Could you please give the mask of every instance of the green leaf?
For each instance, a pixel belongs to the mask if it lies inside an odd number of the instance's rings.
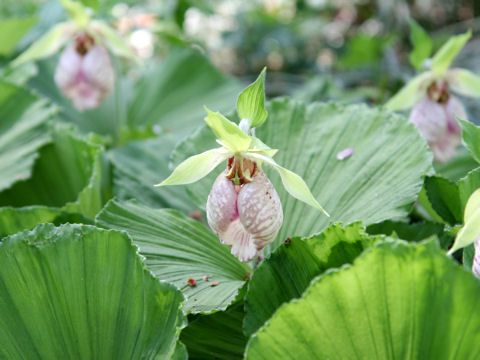
[[[160,124],[167,131],[172,131],[180,135],[188,135],[192,130],[203,123],[204,111],[204,105],[222,112],[231,111],[235,106],[234,101],[235,97],[241,90],[240,84],[234,79],[225,77],[198,51],[191,49],[171,50],[169,56],[161,63],[153,62],[147,65],[141,74],[132,91],[132,97],[128,105],[128,121],[131,126]]]
[[[76,24],[80,28],[82,29],[86,27],[90,19],[89,13],[86,8],[81,1],[71,0],[58,0],[68,13],[71,18]]]
[[[241,302],[231,306],[225,311],[219,312],[209,315],[200,315],[191,321],[187,327],[181,332],[181,339],[188,348],[189,359],[220,359],[225,360],[242,359],[247,341],[247,339],[242,332],[242,323],[244,316],[243,303]]]
[[[393,111],[403,110],[410,108],[416,104],[426,93],[428,87],[434,79],[432,72],[425,72],[416,76],[407,82],[385,105],[389,109]]]
[[[196,313],[207,313],[218,310],[224,310],[236,297],[240,288],[244,285],[245,278],[249,273],[249,267],[241,263],[230,253],[230,249],[219,242],[218,238],[200,223],[172,210],[160,209],[153,209],[143,205],[132,202],[121,203],[111,200],[97,217],[97,223],[104,227],[126,231],[130,235],[142,254],[146,259],[147,267],[161,280],[173,283],[182,290],[186,297],[185,311]],[[189,286],[187,282],[189,278],[195,279],[198,284],[194,287]],[[220,282],[217,286],[211,286],[211,282]],[[208,282],[202,279],[204,275],[208,276]]]
[[[425,178],[425,188],[427,197],[433,209],[441,218],[445,222],[451,225],[454,225],[462,222],[463,216],[461,204],[460,202],[459,191],[457,184],[441,177],[437,176]]]
[[[280,150],[275,156],[276,162],[298,174],[309,186],[314,197],[330,214],[331,218],[322,215],[307,205],[295,199],[284,190],[280,178],[265,165],[264,170],[279,194],[284,212],[284,223],[272,247],[274,249],[290,236],[310,236],[324,229],[330,221],[348,224],[358,220],[367,225],[388,219],[404,217],[409,214],[423,184],[424,174],[431,173],[432,156],[425,141],[413,124],[408,123],[404,117],[382,109],[376,109],[361,105],[346,106],[332,103],[326,104],[319,103],[307,104],[286,99],[278,99],[269,103],[267,107],[271,118],[257,129],[256,136],[269,146]],[[189,156],[214,146],[215,138],[204,128],[183,141],[172,154],[172,164],[177,164]],[[199,206],[204,206],[214,180],[214,173],[186,189],[195,193],[193,198]],[[342,161],[337,159],[337,154],[347,148],[355,149],[353,155]]]
[[[11,55],[15,48],[17,44],[34,24],[35,24],[37,20],[36,17],[26,17],[22,18],[16,17],[18,18],[13,18],[5,19],[0,21],[0,56],[7,56]]]
[[[480,77],[469,70],[456,68],[448,71],[447,75],[449,86],[453,91],[459,94],[467,96],[476,97],[480,97]]]
[[[452,254],[456,251],[473,243],[479,239],[480,235],[480,188],[473,193],[469,199],[465,208],[464,225],[458,233],[454,243],[448,254]]]
[[[473,260],[474,258],[475,253],[474,244],[469,245],[463,249],[462,260],[464,268],[468,271],[472,271]]]
[[[267,259],[262,263],[254,273],[248,287],[245,306],[246,312],[244,323],[244,332],[249,336],[256,332],[274,313],[282,304],[301,296],[304,291],[314,277],[330,268],[338,267],[351,262],[370,245],[376,240],[373,236],[367,236],[361,224],[357,223],[344,227],[339,224],[335,224],[327,228],[320,234],[308,239],[294,238],[280,247]]]
[[[409,20],[410,28],[410,41],[413,45],[413,49],[409,55],[410,63],[418,70],[422,69],[424,60],[430,57],[433,47],[433,43],[431,39],[427,33],[414,19],[410,18]]]
[[[0,193],[0,222],[8,222],[9,233],[16,232],[30,227],[24,227],[26,223],[23,217],[27,216],[29,225],[33,225],[33,218],[37,213],[43,221],[51,221],[63,212],[78,213],[92,219],[102,207],[106,200],[110,195],[108,187],[108,167],[104,160],[103,149],[78,137],[73,130],[62,126],[57,126],[52,133],[52,142],[45,145],[39,150],[39,156],[34,165],[31,176],[23,181],[18,182]],[[0,235],[5,235],[4,229],[0,229]]]
[[[176,185],[189,184],[198,181],[207,175],[217,167],[221,163],[233,155],[233,153],[222,147],[223,148],[212,149],[191,157],[187,159],[177,166],[169,177],[156,186]]]
[[[369,234],[378,235],[382,234],[395,237],[395,234],[400,239],[416,242],[423,240],[435,235],[439,237],[443,234],[444,224],[433,222],[425,221],[413,223],[409,223],[398,221],[386,220],[386,221],[368,226],[366,230]]]
[[[100,41],[105,44],[108,49],[115,55],[135,60],[137,62],[141,62],[133,51],[131,47],[128,46],[126,40],[122,39],[118,33],[108,25],[104,22],[99,20],[95,20],[90,23],[89,27],[94,34],[100,37]]]
[[[2,261],[0,272],[0,357],[7,359],[122,359],[167,358],[173,353],[179,331],[184,325],[184,315],[180,309],[183,299],[181,293],[170,284],[158,282],[147,270],[128,236],[119,232],[102,230],[91,226],[65,225],[57,228],[50,224],[37,226],[33,231],[16,234],[5,239],[0,245],[0,257]]]
[[[262,161],[271,166],[278,172],[281,178],[283,186],[288,193],[297,199],[321,211],[328,217],[330,216],[321,206],[318,202],[314,197],[311,192],[304,180],[298,175],[291,171],[280,166],[272,159],[268,157],[261,154],[248,153],[246,157],[258,162],[262,162]]]
[[[30,47],[13,61],[13,66],[18,66],[26,62],[43,58],[50,56],[57,52],[70,38],[73,34],[75,29],[70,23],[61,23],[56,25],[42,37],[34,42]]]
[[[446,163],[434,162],[435,173],[448,179],[453,181],[457,181],[465,176],[472,170],[478,167],[479,163],[472,157],[467,149],[463,147],[457,149],[455,157],[451,160]]]
[[[169,159],[169,155],[177,143],[175,136],[168,134],[162,134],[156,138],[140,141],[129,142],[126,146],[120,148],[116,148],[110,151],[109,156],[114,168],[114,194],[117,199],[122,200],[135,199],[144,204],[153,207],[173,208],[181,211],[186,215],[197,209],[192,202],[186,192],[184,187],[154,187],[153,184],[160,178],[168,176],[171,172],[168,166]]]
[[[431,71],[438,77],[442,76],[444,75],[454,59],[466,43],[471,37],[471,32],[470,30],[464,34],[451,37],[437,52],[432,59]]]
[[[206,108],[207,115],[204,120],[219,140],[226,146],[235,153],[246,151],[249,147],[252,141],[250,137],[241,130],[239,126],[226,118],[218,112],[213,112]]]
[[[462,128],[462,139],[464,144],[474,159],[480,164],[480,128],[474,124],[467,121],[463,119],[459,119],[460,124]]]
[[[475,191],[480,188],[480,168],[476,168],[468,173],[467,175],[458,181],[458,187],[460,202],[461,204],[462,214],[464,214],[465,208],[469,198]]]
[[[186,347],[182,342],[178,341],[174,353],[170,359],[173,360],[188,360],[188,355]]]
[[[239,96],[237,102],[237,112],[240,119],[247,119],[251,121],[251,127],[253,128],[262,124],[266,119],[268,114],[265,108],[265,96],[264,85],[266,70],[266,66],[260,74],[257,79],[244,90],[242,92]]]
[[[477,315],[480,286],[477,280],[453,261],[445,257],[444,253],[431,243],[417,245],[397,241],[382,243],[355,260],[354,265],[324,274],[315,279],[300,300],[292,301],[279,309],[268,322],[248,342],[245,359],[383,359],[477,359],[480,355],[480,350],[477,345],[480,340],[480,319]]]
[[[38,148],[51,140],[45,125],[47,120],[51,117],[54,112],[54,108],[46,106],[46,102],[40,100],[29,92],[21,88],[2,82],[0,84],[0,191],[7,189],[16,182],[30,178],[34,161],[38,156]]]

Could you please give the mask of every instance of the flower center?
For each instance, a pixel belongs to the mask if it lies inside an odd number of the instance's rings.
[[[258,170],[257,164],[250,160],[242,158],[238,156],[235,156],[228,159],[227,168],[228,172],[226,176],[227,178],[232,180],[235,185],[242,185],[251,182],[253,177],[255,176]]]
[[[78,53],[83,56],[89,51],[94,44],[94,40],[92,37],[85,33],[80,33],[75,39],[75,48]]]
[[[430,99],[437,102],[441,104],[445,104],[448,100],[450,96],[450,95],[447,89],[448,83],[444,81],[440,83],[434,82],[427,88],[427,93]]]

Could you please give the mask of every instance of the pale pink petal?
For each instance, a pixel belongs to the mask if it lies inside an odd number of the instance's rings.
[[[442,138],[447,128],[447,120],[444,106],[437,102],[432,100],[427,96],[425,96],[414,106],[410,114],[409,121],[416,125],[422,135],[429,143],[438,141],[438,139]]]
[[[354,153],[354,149],[350,148],[348,148],[343,150],[336,154],[338,155],[336,156],[338,160],[343,160],[349,157]]]
[[[108,53],[104,47],[97,45],[95,45],[87,52],[83,60],[82,69],[88,82],[99,88],[101,91],[104,98],[107,95],[113,90],[115,77],[114,74],[114,70]]]
[[[206,211],[207,209],[207,220],[209,225],[217,234],[226,232],[231,222],[238,218],[237,203],[237,194],[233,182],[225,177],[225,172],[222,172],[217,178],[214,183],[207,200]]]
[[[261,249],[274,240],[283,222],[283,212],[281,203],[278,195],[272,184],[263,172],[259,171],[254,177],[252,182],[243,185],[238,195],[237,204],[240,221],[248,232],[253,236],[252,240],[257,248]]]
[[[480,240],[479,240],[475,242],[475,253],[472,266],[472,271],[475,276],[479,278],[480,278]]]
[[[61,55],[55,72],[54,78],[56,84],[62,92],[67,91],[70,87],[74,86],[77,78],[77,74],[80,72],[82,60],[82,56],[76,51],[74,46],[70,46],[64,50]]]
[[[231,222],[226,232],[219,234],[220,239],[223,243],[231,246],[231,253],[238,258],[241,262],[247,262],[253,259],[257,254],[257,249],[252,240],[252,235],[246,231],[244,227],[240,221],[240,219],[236,219],[235,221]]]

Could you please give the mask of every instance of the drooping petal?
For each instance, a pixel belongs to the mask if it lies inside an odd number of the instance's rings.
[[[113,90],[115,77],[114,74],[114,70],[108,52],[103,46],[95,45],[88,51],[83,60],[82,69],[86,77],[90,83],[100,90],[102,98],[102,100]]]
[[[272,184],[263,172],[259,171],[254,177],[252,182],[243,185],[238,195],[237,202],[237,207],[241,222],[246,230],[253,236],[252,239],[257,248],[263,248],[274,240],[283,222],[283,211],[279,196]]]
[[[257,256],[257,249],[252,239],[252,235],[245,229],[239,218],[238,217],[235,221],[231,222],[225,233],[219,233],[220,240],[225,244],[231,246],[231,253],[238,258],[241,262],[248,262]]]
[[[237,194],[233,182],[225,177],[225,172],[222,172],[215,181],[213,185],[207,200],[206,211],[207,209],[207,221],[212,230],[218,234],[222,234],[226,232],[231,223],[239,217],[237,209]],[[233,244],[227,239],[220,239],[231,246]]]
[[[395,111],[409,108],[419,101],[424,94],[427,88],[434,78],[432,72],[424,72],[410,80],[404,87],[400,89],[398,93],[393,96],[385,105],[389,109]]]
[[[480,240],[477,240],[475,243],[474,248],[475,246],[475,253],[472,265],[472,271],[474,275],[478,278],[480,278]]]
[[[178,165],[167,179],[155,186],[176,185],[189,184],[199,180],[207,175],[217,167],[222,162],[229,158],[232,154],[229,150],[222,148],[215,149],[212,149],[188,158]]]

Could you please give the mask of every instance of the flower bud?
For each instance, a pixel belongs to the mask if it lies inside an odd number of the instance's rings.
[[[55,73],[55,82],[64,95],[72,101],[74,106],[80,111],[91,109],[98,107],[105,98],[109,95],[113,88],[114,84],[114,70],[108,53],[104,47],[94,44],[93,39],[85,35],[77,37],[75,44],[66,48],[61,55]]]
[[[442,162],[447,162],[455,156],[456,148],[461,142],[461,128],[455,117],[466,119],[466,113],[464,108],[460,101],[454,96],[447,94],[448,95],[438,100],[434,100],[429,96],[425,96],[415,105],[410,114],[409,121],[415,124],[428,143],[434,155],[435,161]]]
[[[207,199],[207,219],[210,226],[218,235],[221,242],[231,246],[231,252],[243,262],[247,262],[260,255],[264,247],[274,240],[283,221],[283,212],[279,197],[273,186],[264,173],[258,169],[250,182],[246,182],[242,185],[235,185],[233,181],[227,177],[228,171],[222,172],[217,178]]]

